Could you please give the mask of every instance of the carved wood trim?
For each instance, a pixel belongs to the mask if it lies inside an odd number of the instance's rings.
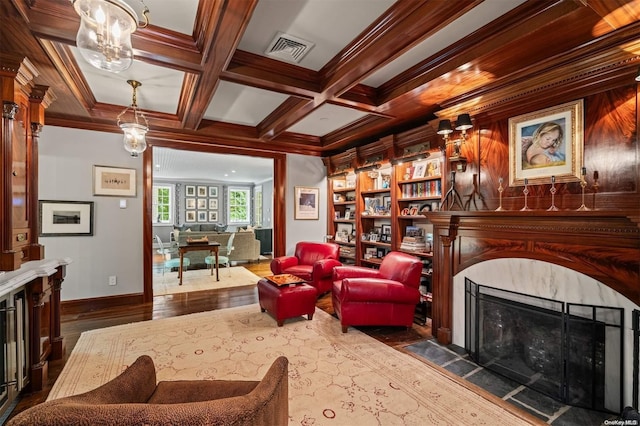
[[[439,341],[447,344],[451,342],[453,277],[470,266],[488,260],[502,258],[522,258],[544,261],[563,266],[591,277],[623,295],[640,306],[640,215],[638,211],[594,211],[582,212],[572,211],[550,212],[543,211],[525,212],[517,211],[495,212],[490,211],[472,212],[443,212],[427,212],[426,217],[434,224],[434,237],[433,328]]]

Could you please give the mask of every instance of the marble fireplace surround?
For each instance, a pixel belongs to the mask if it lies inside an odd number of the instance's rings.
[[[482,285],[572,303],[581,303],[625,308],[624,329],[624,396],[625,404],[631,405],[633,370],[633,350],[632,311],[640,308],[640,211],[598,211],[585,212],[567,211],[552,212],[542,211],[478,211],[444,211],[427,213],[427,217],[434,224],[434,266],[433,287],[432,331],[441,344],[455,344],[464,348],[464,277]]]

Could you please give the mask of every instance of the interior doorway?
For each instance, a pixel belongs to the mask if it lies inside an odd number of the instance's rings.
[[[228,232],[260,226],[260,235],[268,234],[269,255],[273,255],[284,240],[284,205],[275,201],[284,199],[284,189],[286,158],[285,154],[258,152],[254,153],[244,150],[239,153],[230,152],[227,147],[223,152],[203,151],[201,146],[196,146],[197,150],[184,149],[173,146],[153,146],[145,154],[145,236],[144,299],[149,302],[153,297],[153,278],[169,271],[177,273],[176,267],[165,268],[163,261],[180,256],[176,254],[161,253],[156,235],[159,235],[165,249],[178,249],[174,228],[194,228],[200,224],[204,230],[219,224]],[[243,217],[235,212],[229,197],[239,190],[248,190],[247,216]],[[170,202],[159,195],[158,187],[167,187]],[[260,256],[266,245],[260,241]],[[281,241],[275,235],[281,235]]]

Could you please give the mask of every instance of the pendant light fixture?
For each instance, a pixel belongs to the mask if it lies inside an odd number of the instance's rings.
[[[140,153],[144,152],[147,146],[146,139],[146,134],[149,129],[147,120],[143,113],[138,110],[136,97],[137,89],[142,84],[135,80],[127,80],[127,83],[133,87],[132,104],[126,108],[117,116],[117,123],[124,133],[124,149],[131,153],[131,157],[138,157]],[[128,114],[132,120],[126,121]]]
[[[76,38],[76,45],[83,58],[94,67],[111,72],[118,72],[128,69],[133,61],[133,53],[131,41],[131,34],[139,28],[145,28],[148,24],[148,8],[142,2],[144,21],[143,25],[139,25],[138,16],[132,7],[123,0],[71,0],[75,10],[81,18],[81,22]]]

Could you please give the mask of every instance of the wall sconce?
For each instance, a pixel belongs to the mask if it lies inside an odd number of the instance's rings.
[[[343,177],[347,176],[351,168],[350,166],[346,165],[347,166],[338,167],[335,169],[333,173],[332,173],[327,177],[334,178],[339,177]]]
[[[455,130],[460,131],[460,137],[450,141],[450,136],[454,131],[451,124],[451,121],[447,119],[440,120],[437,132],[435,133],[442,135],[445,142],[445,149],[447,145],[453,145],[453,154],[449,158],[449,160],[458,172],[464,172],[466,169],[467,161],[465,157],[461,156],[460,149],[461,145],[467,140],[467,130],[473,127],[471,120],[470,115],[465,113],[459,115],[456,121],[456,125]]]
[[[404,149],[403,154],[399,157],[394,158],[391,162],[392,165],[400,164],[404,162],[417,161],[424,159],[430,156],[430,152],[428,151],[430,148],[430,143],[426,143],[413,147],[408,147]]]
[[[147,120],[143,113],[138,110],[136,99],[136,92],[141,83],[135,80],[127,80],[127,83],[133,87],[132,104],[126,108],[117,116],[117,125],[124,131],[124,149],[131,153],[131,157],[136,157],[146,149],[147,145],[145,136],[149,129]],[[123,122],[129,110],[132,114],[132,119],[127,122]]]
[[[355,169],[356,172],[362,172],[376,170],[380,168],[381,166],[382,156],[377,156],[366,159],[363,165],[362,166]]]
[[[80,26],[76,36],[76,45],[83,58],[94,67],[111,72],[118,72],[128,69],[133,61],[133,54],[131,40],[131,34],[139,28],[144,28],[149,24],[148,16],[149,10],[143,2],[144,9],[142,13],[145,19],[144,24],[139,26],[138,16],[131,6],[123,0],[71,0],[76,13],[80,16],[81,20]]]

